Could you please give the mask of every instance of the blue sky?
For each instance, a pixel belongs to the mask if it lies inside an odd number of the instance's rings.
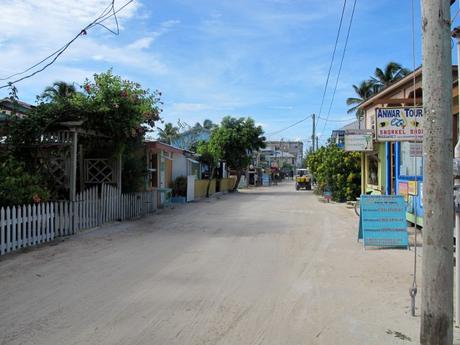
[[[250,116],[263,126],[267,134],[277,131],[313,113],[318,113],[337,30],[343,0],[180,0],[158,1],[137,0],[120,13],[121,33],[117,37],[100,28],[91,29],[87,36],[80,38],[52,67],[40,74],[17,85],[21,99],[32,102],[45,86],[56,80],[81,83],[87,76],[113,68],[114,73],[141,83],[146,88],[162,90],[165,121],[176,123],[179,119],[192,125],[207,118],[217,122],[225,115]],[[0,15],[3,30],[0,34],[0,77],[22,70],[34,63],[66,42],[108,5],[108,0],[61,1],[3,0]],[[330,116],[331,120],[340,121],[352,118],[347,112],[346,98],[354,95],[352,86],[372,74],[376,66],[383,66],[391,60],[412,68],[411,31],[411,0],[366,1],[358,0],[345,62]],[[353,1],[348,0],[344,26],[322,116],[327,113]],[[311,135],[311,122],[307,121],[272,137],[272,139],[303,139],[308,147],[308,139]],[[421,63],[420,3],[416,0],[416,65]],[[322,140],[346,122],[320,122],[317,129]],[[116,0],[116,7],[123,5],[125,0]],[[6,96],[5,91],[0,91],[0,96]]]

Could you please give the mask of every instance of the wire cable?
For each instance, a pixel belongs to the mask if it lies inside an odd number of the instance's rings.
[[[311,118],[313,116],[311,115],[310,115],[306,117],[305,118],[298,121],[289,126],[277,131],[270,133],[267,134],[267,136],[272,136],[276,134],[278,134],[297,125]]]
[[[353,6],[351,14],[349,23],[346,37],[344,46],[337,76],[332,96],[327,115],[324,124],[322,131],[324,132],[327,123],[331,112],[332,107],[335,97],[337,89],[340,76],[342,69],[345,56],[349,40],[352,25],[356,6],[357,0],[354,0]]]
[[[329,119],[321,117],[318,117],[318,119],[324,120],[326,122],[334,122],[339,123],[344,122],[348,122],[356,120],[356,118],[352,118],[340,120],[333,119]],[[324,127],[323,130],[324,132]]]
[[[344,15],[346,7],[347,0],[344,0],[338,29],[334,47],[332,56],[331,61],[328,72],[325,85],[323,92],[320,108],[318,115],[319,116],[321,116],[321,114],[324,103],[327,90],[332,69],[339,40],[343,22]]]
[[[0,86],[0,89],[6,88],[14,84],[34,76],[50,66],[68,49],[68,47],[80,37],[86,35],[88,30],[98,25],[106,29],[115,35],[119,35],[119,24],[116,15],[127,6],[135,0],[130,0],[117,10],[115,10],[115,0],[112,0],[110,4],[104,9],[100,15],[89,24],[87,25],[65,45],[37,63],[33,65],[21,72],[15,73],[5,78],[1,78],[0,80],[8,80],[14,77],[27,73],[50,59],[52,59],[42,67],[27,75],[13,81],[11,81],[4,85]],[[112,17],[114,17],[117,29],[114,31],[101,23]]]

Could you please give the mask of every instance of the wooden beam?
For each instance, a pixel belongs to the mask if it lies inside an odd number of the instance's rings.
[[[73,134],[70,156],[70,201],[75,201],[76,197],[76,188],[77,166],[77,159],[78,137],[78,133],[73,131],[72,136]]]
[[[406,104],[411,105],[413,104],[414,100],[413,98],[381,98],[383,99],[378,99],[373,102],[375,104],[398,104],[402,103]],[[423,98],[419,97],[415,98],[416,104],[422,104],[423,100]]]

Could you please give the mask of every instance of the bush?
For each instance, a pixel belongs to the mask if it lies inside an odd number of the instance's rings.
[[[360,195],[361,187],[361,177],[360,154],[356,152],[347,152],[332,144],[326,147],[322,147],[315,152],[309,154],[306,160],[306,164],[310,171],[313,175],[317,183],[317,188],[316,192],[321,194],[327,189],[331,191],[333,200],[338,201],[354,200]]]
[[[26,171],[24,164],[18,162],[11,157],[7,157],[0,165],[0,206],[9,206],[45,202],[50,198],[50,193],[46,188],[46,183],[40,175]]]
[[[172,190],[173,196],[181,196],[186,197],[187,195],[187,177],[183,176],[180,176],[176,178],[173,183]]]

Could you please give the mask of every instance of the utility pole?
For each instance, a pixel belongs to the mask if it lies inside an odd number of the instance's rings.
[[[316,124],[315,119],[316,121],[316,116],[314,113],[312,116],[313,123],[312,132],[312,144],[313,150],[311,151],[315,152],[315,144],[316,132],[315,134],[316,130]]]
[[[423,127],[424,131],[423,148],[424,162],[423,201],[425,214],[423,236],[421,322],[420,337],[420,345],[452,345],[453,341],[453,180],[452,147],[452,76],[450,0],[422,0],[423,81],[424,114]]]

